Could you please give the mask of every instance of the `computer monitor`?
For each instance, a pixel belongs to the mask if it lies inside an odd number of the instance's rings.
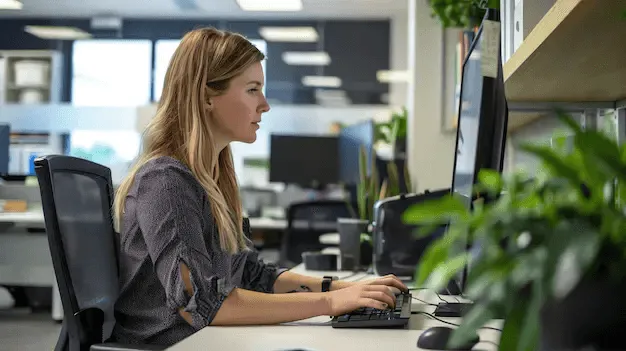
[[[451,191],[454,196],[459,196],[470,210],[472,202],[477,196],[474,189],[480,169],[490,169],[502,172],[503,167],[508,115],[508,107],[504,89],[499,32],[500,15],[498,10],[488,9],[484,19],[471,45],[463,65],[455,154],[453,177]],[[468,236],[466,242],[452,249],[452,256],[474,248],[478,243],[473,243]],[[461,293],[465,287],[468,272],[471,267],[467,266],[459,276],[454,279]]]
[[[280,135],[272,134],[270,140],[270,162],[269,181],[290,184],[295,184],[305,188],[318,189],[327,185],[339,183],[338,137],[294,135]]]
[[[367,164],[366,168],[369,174],[371,167],[371,162],[374,143],[374,122],[371,120],[344,127],[340,132],[338,137],[339,153],[339,177],[342,183],[349,185],[354,185],[360,183],[359,160],[360,149],[362,146],[365,150],[367,158]]]
[[[7,176],[9,172],[10,150],[10,125],[6,124],[0,124],[0,176]]]

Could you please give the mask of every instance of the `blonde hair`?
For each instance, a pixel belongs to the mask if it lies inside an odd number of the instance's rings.
[[[242,228],[242,208],[234,168],[230,146],[225,147],[215,160],[217,152],[213,134],[209,125],[210,111],[206,108],[210,97],[224,94],[228,88],[231,79],[239,75],[254,63],[262,61],[265,57],[257,48],[241,35],[212,28],[200,28],[187,33],[182,39],[171,60],[165,78],[164,87],[155,117],[150,122],[144,132],[143,148],[135,164],[116,192],[113,210],[116,230],[120,233],[126,198],[137,173],[146,162],[161,156],[171,156],[187,166],[205,190],[210,200],[211,211],[218,227],[220,243],[223,250],[234,253],[246,248],[247,241]]]

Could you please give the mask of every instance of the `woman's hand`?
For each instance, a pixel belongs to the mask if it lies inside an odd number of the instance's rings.
[[[357,285],[381,285],[389,287],[391,291],[396,292],[395,289],[400,290],[397,292],[408,292],[408,289],[405,284],[400,281],[395,275],[390,274],[385,276],[375,278],[367,280],[354,282],[344,281],[339,280],[331,283],[331,291],[338,290]]]
[[[387,286],[374,284],[356,284],[349,287],[333,291],[328,292],[328,315],[335,316],[348,313],[362,307],[369,307],[383,310],[389,308],[395,308],[395,296]]]

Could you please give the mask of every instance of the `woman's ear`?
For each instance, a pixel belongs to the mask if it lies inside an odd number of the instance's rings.
[[[212,111],[213,107],[213,103],[212,99],[209,99],[209,100],[205,105],[206,110],[208,111]]]

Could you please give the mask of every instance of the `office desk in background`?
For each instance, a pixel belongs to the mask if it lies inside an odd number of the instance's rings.
[[[203,350],[208,348],[218,350],[263,351],[276,351],[302,348],[306,350],[325,351],[365,351],[396,350],[402,351],[417,350],[417,339],[427,328],[447,325],[423,314],[416,314],[411,317],[407,329],[373,329],[369,328],[335,329],[328,325],[297,325],[298,321],[287,325],[226,327],[211,326],[203,329],[168,349],[172,351]],[[309,271],[305,270],[302,264],[291,270],[298,273],[314,276],[334,275],[347,280],[358,280],[376,277],[362,273]],[[496,350],[494,343],[499,342],[500,332],[489,329],[480,329],[479,334],[481,341],[474,350]],[[427,290],[412,291],[413,296],[432,303],[441,302],[432,291]],[[412,311],[434,312],[435,307],[412,300]],[[322,316],[300,321],[304,323],[308,322],[318,323],[331,321],[329,316]],[[487,325],[496,328],[502,328],[502,320],[494,320]],[[441,318],[446,321],[459,324],[460,318]],[[456,301],[454,297],[445,296],[450,302]]]
[[[9,285],[30,287],[52,287],[52,319],[60,322],[63,318],[62,307],[57,287],[47,239],[45,232],[28,232],[26,228],[46,229],[42,207],[35,206],[24,212],[0,212],[0,222],[5,228],[0,231],[0,285]],[[286,220],[263,218],[250,218],[251,228],[259,230],[283,230],[287,227]]]

